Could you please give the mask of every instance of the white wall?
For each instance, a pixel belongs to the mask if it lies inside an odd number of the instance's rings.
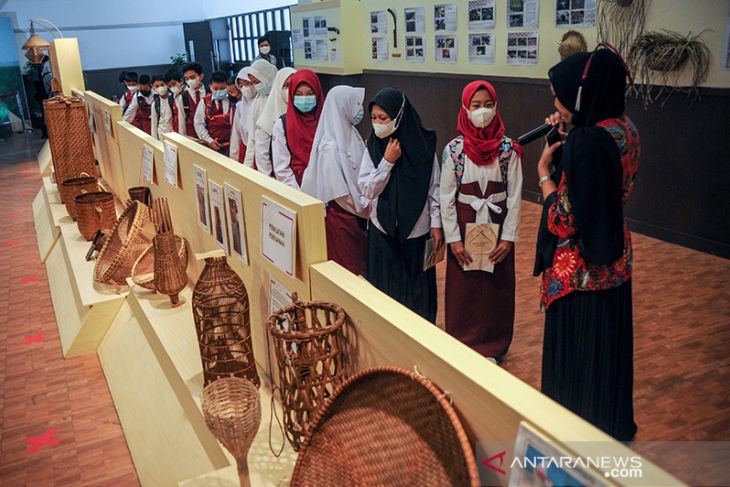
[[[84,70],[138,66],[169,63],[172,55],[185,51],[182,23],[232,15],[295,4],[296,0],[87,0],[0,0],[0,14],[11,17],[15,29],[28,30],[28,18],[37,17],[48,19],[60,28],[64,36],[78,38]],[[20,58],[24,59],[20,48],[28,36],[27,32],[15,35]],[[50,40],[51,36],[38,28],[39,34]]]

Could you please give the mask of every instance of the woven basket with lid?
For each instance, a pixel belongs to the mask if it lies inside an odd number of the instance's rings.
[[[471,444],[453,407],[443,392],[430,381],[416,373],[396,367],[379,367],[363,371],[353,376],[340,386],[317,414],[300,451],[292,477],[291,487],[384,486],[394,487],[435,486],[479,487],[479,476]]]

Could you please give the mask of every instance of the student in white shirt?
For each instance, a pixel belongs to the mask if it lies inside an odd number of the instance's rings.
[[[385,88],[376,94],[368,106],[374,130],[368,139],[359,174],[359,184],[364,196],[371,200],[368,242],[368,262],[367,279],[376,287],[431,322],[436,320],[437,299],[435,266],[424,271],[424,256],[427,240],[433,239],[434,248],[439,249],[443,243],[439,196],[440,166],[436,153],[436,132],[424,128],[418,115],[403,92],[394,88]]]
[[[275,122],[286,112],[288,103],[289,84],[292,76],[296,71],[292,68],[287,67],[278,71],[274,79],[272,89],[256,125],[254,138],[256,142],[255,151],[256,166],[259,171],[266,175],[273,176],[272,153],[272,133]]]
[[[271,52],[271,47],[269,39],[267,35],[263,35],[258,41],[259,54],[256,56],[255,60],[262,59],[267,61],[271,63],[272,65],[277,66],[277,59]]]
[[[151,86],[151,79],[149,75],[144,74],[139,76],[139,91],[134,95],[130,104],[123,116],[123,120],[131,124],[151,136],[151,114],[153,99],[153,94]]]
[[[181,100],[184,111],[184,117],[186,121],[186,130],[185,134],[190,137],[198,137],[194,125],[194,118],[198,105],[206,95],[206,90],[204,84],[204,75],[202,65],[196,62],[184,64],[181,69],[187,87],[182,93]]]
[[[444,148],[440,190],[441,212],[446,242],[449,246],[447,263],[445,307],[445,326],[447,332],[494,362],[500,362],[508,350],[512,339],[515,309],[515,273],[514,244],[519,236],[520,209],[522,188],[522,149],[505,136],[504,125],[497,109],[497,95],[491,84],[478,80],[468,84],[463,91],[457,126],[459,135]],[[483,256],[473,255],[464,248],[472,242],[485,242],[494,241],[494,248]]]
[[[366,276],[367,266],[367,221],[370,202],[362,193],[358,184],[359,173],[365,149],[364,141],[355,127],[362,121],[364,113],[363,104],[365,89],[341,85],[331,89],[326,98],[317,128],[308,165],[303,175],[302,190],[326,203],[326,217],[325,222],[328,258],[338,263],[356,275]]]
[[[138,76],[136,72],[130,71],[124,71],[120,73],[120,80],[126,86],[123,94],[119,101],[123,114],[125,113],[138,89],[137,82],[138,84]]]
[[[153,75],[152,80],[153,98],[151,118],[151,136],[162,141],[162,135],[176,130],[173,125],[174,101],[174,96],[170,93],[166,83],[162,75]]]
[[[240,70],[236,77],[236,83],[241,93],[241,99],[236,105],[232,128],[230,152],[229,157],[241,163],[244,162],[247,149],[245,143],[248,138],[248,133],[246,129],[246,120],[252,100],[255,95],[253,85],[248,79],[248,74],[249,68],[245,67]]]
[[[256,125],[270,94],[273,82],[277,72],[276,67],[267,61],[259,59],[255,61],[249,68],[248,77],[253,86],[253,90],[255,94],[250,106],[246,121],[245,131],[249,133],[246,143],[247,150],[245,155],[244,164],[250,167],[255,167]]]

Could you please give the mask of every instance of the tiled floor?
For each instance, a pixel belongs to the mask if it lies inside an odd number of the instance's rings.
[[[135,486],[139,484],[109,391],[97,357],[93,355],[66,360],[62,356],[55,316],[52,307],[45,268],[39,259],[31,208],[31,204],[41,185],[36,156],[43,142],[38,133],[27,137],[17,134],[0,146],[0,267],[2,274],[0,281],[0,486]],[[39,437],[37,442],[29,442],[29,437]]]
[[[116,486],[139,485],[98,359],[94,356],[63,360],[44,267],[39,260],[30,205],[41,184],[35,157],[43,141],[16,135],[8,142],[0,145],[0,264],[4,276],[0,283],[0,485],[53,485]],[[635,407],[639,432],[636,440],[730,440],[730,261],[683,248],[635,234],[634,314],[635,318]],[[517,247],[517,311],[514,342],[503,367],[533,386],[539,389],[543,323],[537,300],[538,280],[531,275],[539,207],[525,202],[521,227],[522,238]],[[28,437],[61,440],[56,446],[43,446],[35,453],[28,452]],[[443,267],[439,273],[439,286],[443,290]]]

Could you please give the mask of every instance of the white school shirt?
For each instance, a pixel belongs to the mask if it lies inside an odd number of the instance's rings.
[[[170,93],[167,98],[164,99],[160,96],[160,114],[157,113],[156,104],[153,100],[151,112],[151,136],[162,141],[162,134],[171,132],[175,129],[173,126],[173,111],[169,102]],[[175,103],[174,98],[172,103]]]
[[[385,233],[377,218],[377,207],[379,198],[389,181],[391,169],[395,166],[383,158],[376,169],[368,151],[365,149],[358,179],[359,185],[365,197],[371,200],[370,213],[370,220],[381,232]],[[429,232],[431,228],[441,228],[440,197],[440,166],[437,158],[434,154],[433,166],[429,186],[428,196],[422,212],[408,238],[418,238]]]
[[[291,168],[291,154],[287,145],[287,141],[283,126],[283,122],[280,117],[274,124],[271,137],[272,143],[271,151],[272,155],[273,172],[276,179],[290,186],[295,189],[301,189],[296,180],[295,174]],[[257,156],[257,168],[258,166],[258,154]]]
[[[126,112],[124,113],[123,118],[124,121],[130,123],[134,120],[139,106],[138,101],[138,96],[142,96],[137,92],[133,97]],[[154,93],[151,93],[150,95],[144,98],[148,104],[152,105],[154,101]]]
[[[440,189],[441,212],[445,241],[448,244],[462,240],[457,218],[456,199],[458,190],[454,163],[448,146],[444,149]],[[507,180],[507,195],[506,204],[508,212],[505,220],[502,225],[502,240],[516,242],[519,237],[519,226],[521,210],[521,199],[523,178],[522,171],[522,162],[516,150],[514,151],[508,165]],[[492,164],[480,166],[473,163],[464,152],[464,170],[461,185],[477,181],[481,190],[485,191],[489,181],[500,182],[504,181],[497,156]]]
[[[255,129],[255,147],[254,145],[256,166],[259,171],[265,175],[272,176],[274,172],[272,157],[272,134],[267,133],[266,131],[257,125]],[[276,123],[281,122],[278,119]]]
[[[246,141],[247,150],[244,162],[245,166],[252,167],[256,156],[256,129],[258,129],[257,122],[262,112],[268,98],[268,94],[264,95],[257,94],[251,102],[247,115],[245,129],[248,133],[247,142]],[[258,160],[255,160],[257,168],[261,173],[260,164]],[[271,172],[264,174],[271,175]],[[269,163],[269,171],[270,169],[270,161]]]
[[[234,160],[238,161],[241,148],[241,143],[248,140],[248,133],[246,129],[246,120],[250,104],[250,100],[241,100],[236,105],[236,109],[232,126],[232,130],[229,157]]]
[[[206,112],[206,106],[204,101],[202,98],[197,107],[194,118],[194,125],[196,133],[199,138],[207,143],[211,143],[214,139],[209,134],[207,129]],[[222,105],[222,113],[230,113],[230,103],[227,97],[221,101]],[[211,101],[211,103],[216,103],[219,101]]]

